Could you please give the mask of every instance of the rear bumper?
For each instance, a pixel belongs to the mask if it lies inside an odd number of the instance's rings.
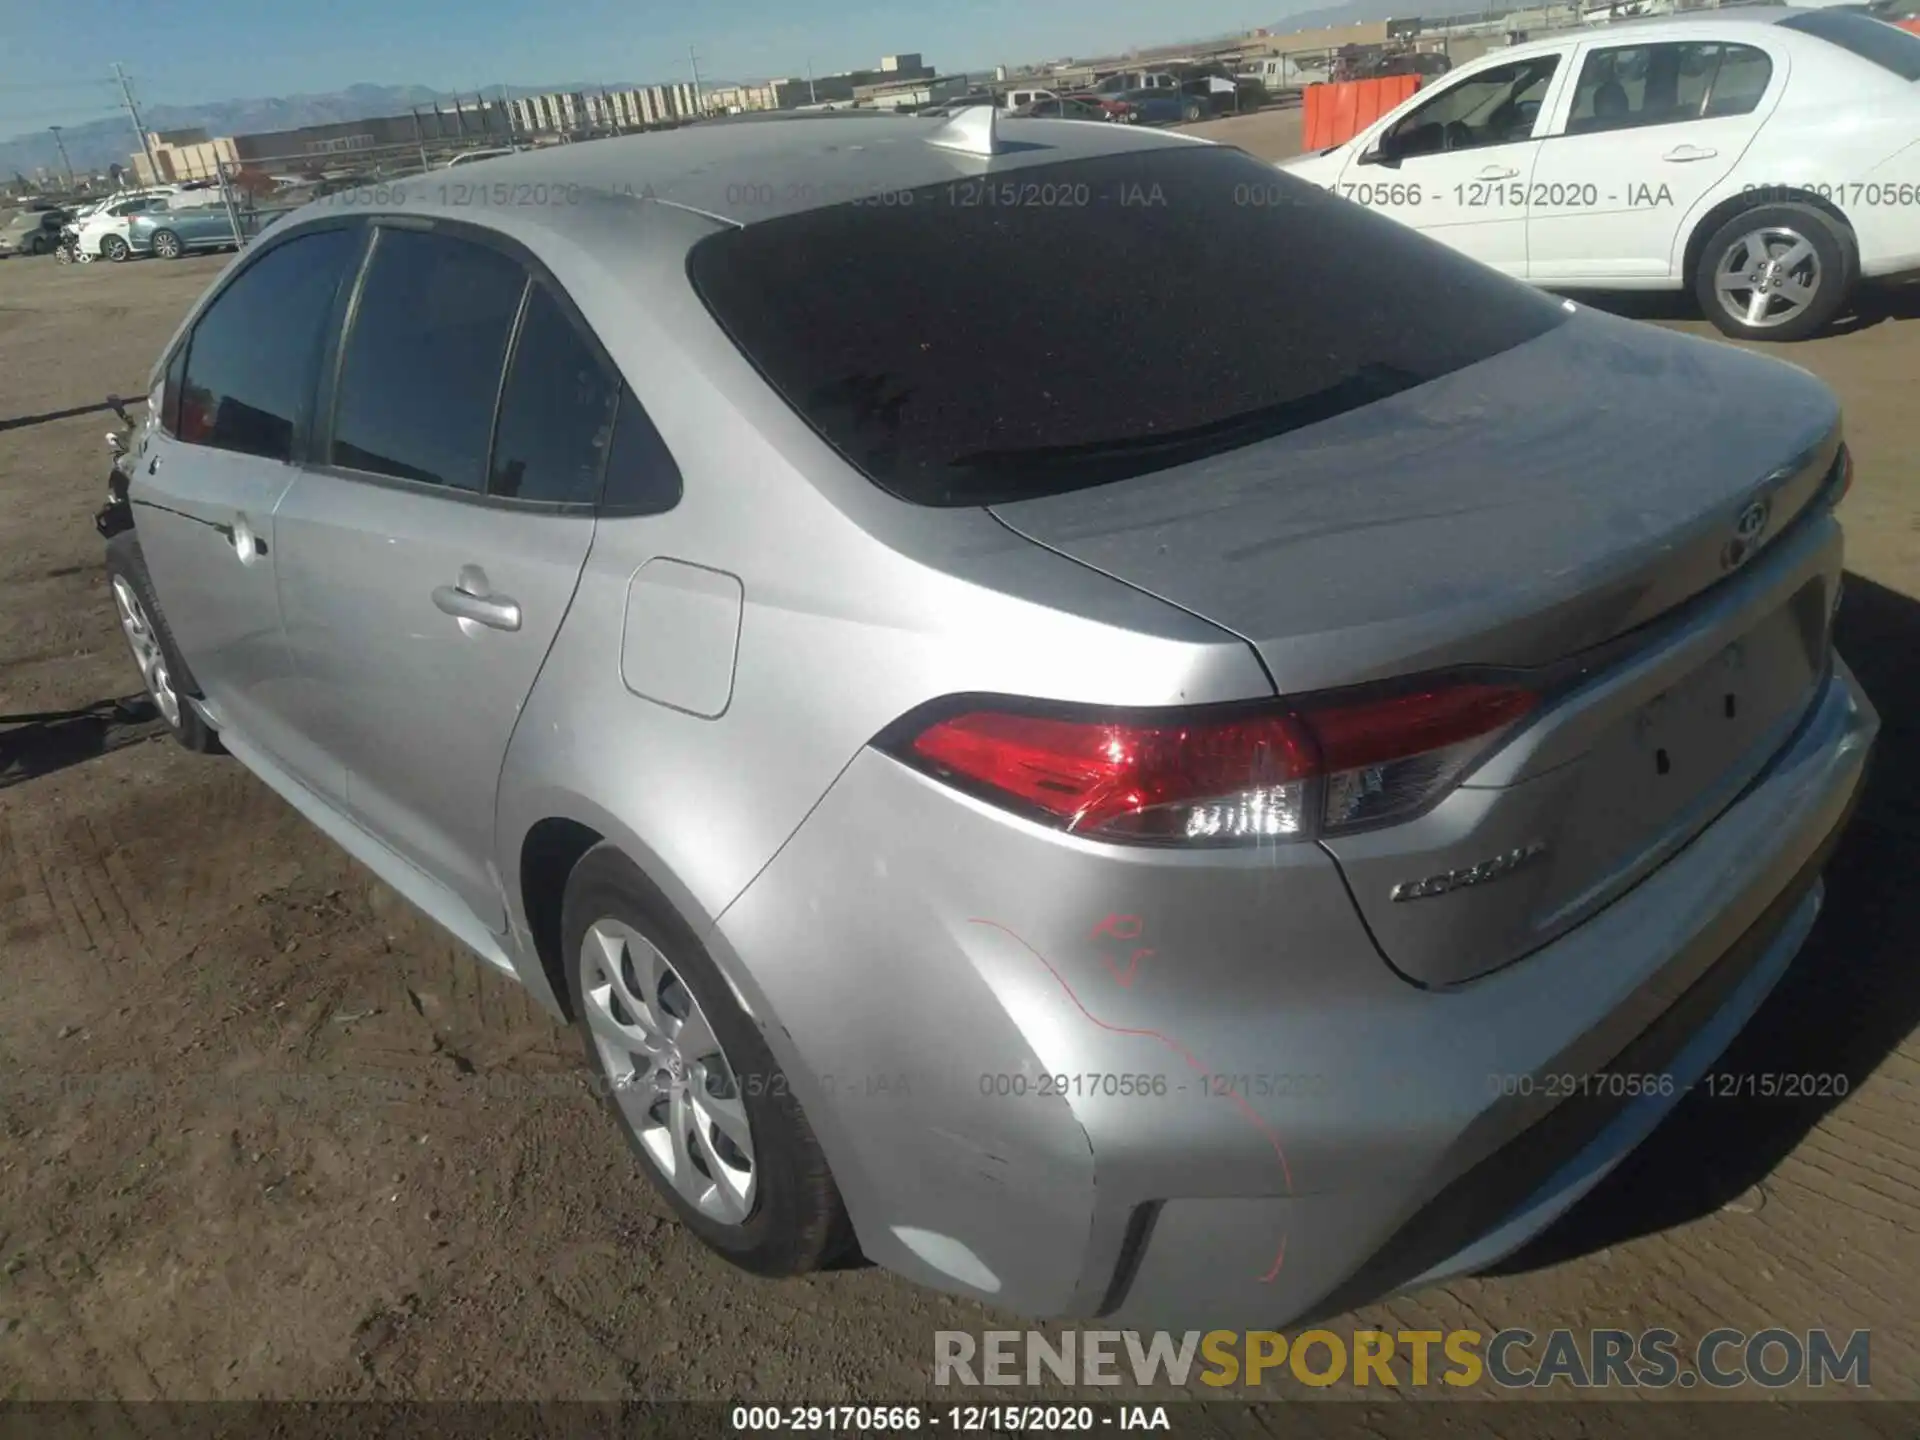
[[[1818,869],[1857,795],[1879,720],[1839,662],[1799,731],[1745,795],[1676,857],[1603,912],[1524,961],[1452,991],[1417,990],[1382,967],[1324,854],[1288,846],[1234,866],[1166,852],[1123,853],[1035,830],[961,798],[877,754],[863,754],[718,926],[711,944],[767,1036],[822,1141],[869,1257],[912,1278],[1034,1315],[1109,1315],[1125,1326],[1265,1327],[1490,1263],[1547,1227],[1647,1135],[1751,1015],[1803,942],[1819,906]]]

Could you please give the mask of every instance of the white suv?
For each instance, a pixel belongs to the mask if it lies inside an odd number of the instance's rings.
[[[1404,222],[1510,275],[1550,288],[1690,290],[1721,331],[1741,338],[1791,340],[1818,333],[1838,314],[1857,280],[1920,272],[1920,36],[1850,10],[1780,7],[1703,11],[1576,31],[1494,52],[1430,85],[1342,146],[1286,163],[1283,168]]]

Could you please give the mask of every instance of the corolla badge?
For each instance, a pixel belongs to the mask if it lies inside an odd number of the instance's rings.
[[[1752,501],[1743,508],[1736,519],[1733,534],[1722,548],[1721,561],[1723,570],[1732,571],[1746,562],[1757,551],[1770,519],[1770,501],[1763,497]]]
[[[1544,841],[1536,841],[1468,867],[1452,870],[1418,880],[1396,884],[1390,892],[1390,900],[1397,902],[1436,896],[1499,879],[1544,856],[1548,848]]]

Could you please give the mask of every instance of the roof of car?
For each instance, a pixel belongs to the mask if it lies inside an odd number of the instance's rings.
[[[1676,12],[1663,15],[1615,20],[1558,32],[1487,52],[1487,59],[1527,54],[1561,48],[1571,41],[1582,41],[1619,32],[1629,32],[1641,40],[1656,40],[1666,31],[1673,32],[1671,38],[1690,38],[1703,26],[1775,26],[1795,16],[1808,13],[1806,8],[1781,5],[1730,5],[1724,8]]]
[[[1108,154],[1211,143],[1178,134],[1085,121],[1009,118],[1001,114],[995,124],[1004,150],[987,158],[930,143],[949,121],[921,116],[882,116],[863,123],[823,123],[823,116],[786,117],[755,123],[703,123],[663,132],[564,145],[477,162],[461,168],[457,180],[438,173],[378,190],[407,188],[406,211],[484,220],[487,210],[507,203],[543,229],[566,230],[572,198],[593,195],[654,199],[739,226],[866,197],[979,178],[1037,165]],[[343,201],[341,209],[392,209],[378,193],[369,202]]]

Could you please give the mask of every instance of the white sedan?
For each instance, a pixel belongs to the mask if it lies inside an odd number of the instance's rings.
[[[1813,335],[1836,317],[1856,282],[1920,272],[1920,36],[1850,10],[1758,7],[1702,11],[1573,31],[1496,51],[1446,75],[1341,146],[1285,163],[1281,168],[1393,217],[1517,278],[1548,288],[1693,291],[1706,315],[1725,333],[1741,338],[1787,340]]]

